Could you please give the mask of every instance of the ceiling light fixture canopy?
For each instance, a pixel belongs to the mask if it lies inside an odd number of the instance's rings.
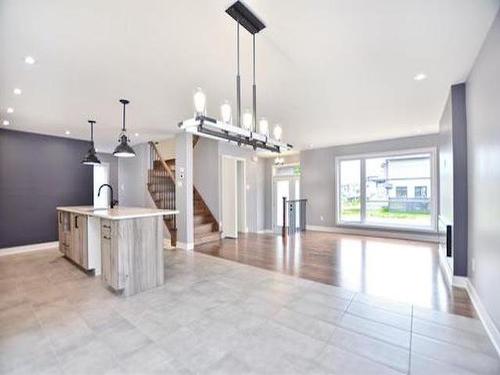
[[[266,119],[257,120],[257,98],[255,60],[255,35],[266,27],[263,23],[249,7],[240,1],[236,1],[225,11],[236,21],[237,45],[236,108],[236,118],[231,117],[231,107],[227,101],[222,104],[220,109],[222,121],[206,116],[206,96],[200,88],[196,89],[193,98],[195,110],[195,117],[179,123],[179,127],[185,131],[201,136],[218,140],[226,140],[237,144],[251,146],[254,150],[261,149],[279,153],[293,148],[293,146],[281,141],[282,129],[278,125],[273,132],[273,137],[269,137],[269,126]],[[252,110],[248,109],[242,115],[241,110],[240,47],[240,26],[243,26],[252,35],[253,51],[252,59],[253,63]]]
[[[83,159],[81,163],[87,165],[100,165],[101,163],[99,159],[98,159],[96,155],[96,151],[94,145],[93,130],[94,124],[97,122],[94,120],[88,120],[89,125],[90,123],[91,132],[91,136],[90,147],[87,153]]]
[[[117,157],[122,157],[126,158],[135,157],[135,152],[129,144],[130,140],[127,135],[126,132],[125,122],[126,106],[130,102],[125,99],[120,99],[119,102],[123,104],[122,129],[119,138],[119,145],[114,149],[113,155]]]

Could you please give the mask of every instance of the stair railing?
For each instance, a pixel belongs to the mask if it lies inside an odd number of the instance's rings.
[[[150,147],[150,154],[148,180],[148,186],[157,207],[163,209],[175,210],[176,191],[175,186],[175,176],[171,169],[162,157],[155,143],[150,141],[148,143]],[[176,228],[176,215],[169,215],[166,218],[168,228],[172,236],[175,234]],[[152,188],[154,187],[159,189]]]

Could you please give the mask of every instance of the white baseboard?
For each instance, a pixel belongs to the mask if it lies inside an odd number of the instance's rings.
[[[411,233],[407,232],[391,231],[372,229],[364,229],[340,227],[332,227],[311,225],[307,225],[306,230],[317,231],[336,233],[343,234],[348,234],[377,237],[399,239],[403,239],[415,241],[423,241],[437,243],[438,241],[437,235],[432,234],[420,233]]]
[[[273,233],[274,233],[273,231],[268,229],[263,229],[265,230],[258,230],[254,233],[260,234]]]
[[[455,287],[467,289],[468,279],[467,277],[459,276],[453,276],[452,279],[452,286]]]
[[[481,321],[499,356],[500,356],[500,331],[496,326],[482,303],[478,294],[475,288],[472,284],[468,278],[465,278],[466,289],[477,312]]]
[[[53,241],[55,242],[48,242],[28,245],[20,246],[5,248],[0,249],[0,256],[16,254],[35,251],[41,250],[45,250],[58,247],[59,242],[57,241]]]
[[[171,245],[171,238],[164,238],[164,242],[163,243],[164,249],[171,249],[176,248]]]
[[[176,247],[185,250],[193,250],[194,248],[194,243],[189,243],[179,242],[178,240]]]
[[[446,256],[441,249],[437,250],[439,251],[439,261],[441,269],[443,272],[444,277],[448,287],[454,286],[453,285],[453,272],[446,258]]]

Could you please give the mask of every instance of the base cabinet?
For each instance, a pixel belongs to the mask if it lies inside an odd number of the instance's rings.
[[[88,241],[88,216],[61,211],[58,211],[59,235],[59,250],[68,258],[86,270],[95,269],[89,266]]]
[[[116,290],[123,290],[123,295],[128,296],[162,285],[164,281],[163,258],[163,224],[161,216],[119,220],[101,220],[101,250],[102,272],[103,281]]]
[[[102,277],[105,282],[115,290],[122,290],[125,286],[125,274],[119,270],[120,260],[120,255],[118,251],[118,239],[119,227],[118,222],[113,222],[110,220],[101,220],[101,251],[102,273]]]
[[[163,217],[158,215],[113,219],[60,209],[58,213],[60,251],[69,259],[86,270],[94,270],[94,276],[101,275],[103,282],[116,291],[122,291],[123,296],[129,296],[164,284],[163,235]]]
[[[59,250],[61,253],[67,256],[70,252],[71,242],[71,230],[70,213],[61,211],[58,211],[58,216]]]

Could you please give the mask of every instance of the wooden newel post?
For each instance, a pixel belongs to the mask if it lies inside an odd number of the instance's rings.
[[[287,206],[286,202],[287,198],[285,197],[282,198],[283,202],[283,207],[282,212],[283,216],[282,221],[283,225],[282,226],[282,235],[285,239],[287,233],[286,228],[286,224]]]

